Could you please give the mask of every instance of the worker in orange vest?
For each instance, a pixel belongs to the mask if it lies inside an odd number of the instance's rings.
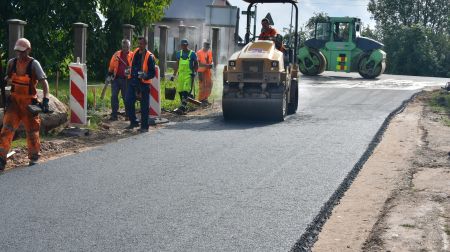
[[[261,24],[262,25],[261,32],[258,38],[260,40],[273,40],[277,34],[277,33],[276,29],[270,26],[269,21],[267,18],[263,18],[265,19],[262,19]]]
[[[262,28],[261,27],[261,32],[258,38],[260,40],[271,40],[275,42],[275,48],[284,53],[285,52],[285,48],[282,41],[282,36],[278,34],[278,33],[275,28],[271,27],[267,18],[263,18],[261,22]]]
[[[110,61],[109,68],[109,76],[113,79],[111,87],[111,106],[112,110],[110,120],[114,121],[118,120],[119,99],[118,97],[120,91],[122,98],[125,105],[125,110],[127,110],[125,99],[126,88],[128,75],[124,72],[128,72],[130,69],[130,62],[134,52],[130,52],[130,42],[127,38],[122,41],[122,49],[114,53]]]
[[[26,132],[28,151],[28,156],[30,160],[29,166],[36,164],[40,156],[40,140],[39,136],[40,124],[40,120],[38,114],[33,114],[28,110],[29,105],[38,104],[36,87],[39,82],[42,86],[43,90],[43,99],[41,105],[43,112],[49,112],[49,86],[46,79],[47,77],[38,61],[29,56],[31,49],[31,44],[26,38],[19,38],[14,47],[16,54],[16,58],[10,59],[7,66],[7,76],[5,77],[8,85],[11,85],[11,94],[9,98],[7,109],[3,118],[3,126],[0,135],[0,170],[5,169],[7,154],[9,152],[15,131],[22,122]]]
[[[143,36],[138,38],[139,47],[135,49],[129,63],[131,67],[130,75],[128,77],[128,81],[129,85],[126,92],[127,114],[131,123],[126,129],[132,129],[139,126],[139,122],[137,121],[135,109],[135,103],[137,99],[136,93],[139,92],[141,97],[140,102],[141,119],[139,132],[143,133],[148,132],[149,126],[148,118],[149,116],[149,97],[150,85],[156,74],[155,62],[156,62],[154,55],[150,51],[146,49],[147,41]]]
[[[198,69],[199,87],[199,95],[198,99],[202,102],[202,105],[208,105],[209,103],[208,98],[211,93],[213,84],[212,81],[212,75],[211,70],[213,67],[213,61],[212,52],[210,49],[210,44],[207,40],[203,44],[203,48],[197,51],[197,57],[199,65]]]

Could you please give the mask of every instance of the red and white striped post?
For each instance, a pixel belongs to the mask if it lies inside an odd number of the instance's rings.
[[[87,120],[87,70],[86,65],[78,62],[69,64],[70,76],[70,115],[70,123],[75,124],[87,125],[88,121]]]
[[[160,89],[160,71],[159,66],[156,65],[155,68],[156,75],[155,76],[152,80],[152,82],[150,86],[149,105],[149,114],[150,118],[158,118],[161,116]]]

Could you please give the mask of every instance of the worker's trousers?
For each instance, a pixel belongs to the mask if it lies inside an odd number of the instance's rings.
[[[126,105],[125,97],[126,95],[126,79],[124,78],[117,78],[113,80],[111,87],[111,105],[112,111],[111,116],[117,116],[117,115],[119,108],[119,93],[120,91],[125,107]]]
[[[127,114],[129,118],[131,124],[137,124],[137,121],[135,107],[136,100],[138,99],[138,94],[140,97],[141,125],[141,128],[145,129],[149,128],[148,120],[149,116],[149,95],[150,85],[143,83],[138,79],[134,78],[128,80],[128,85],[126,93],[126,106]]]
[[[32,103],[32,99],[28,96],[15,96],[13,93],[10,98],[10,102],[3,119],[3,124],[0,135],[0,158],[6,161],[7,153],[9,152],[14,135],[21,122],[23,123],[26,133],[28,152],[28,157],[31,159],[39,155],[40,147],[39,131],[40,129],[40,120],[38,115],[34,116],[28,111],[27,106]]]
[[[205,71],[201,72],[198,73],[199,79],[199,95],[198,99],[201,101],[207,100],[208,98],[211,94],[213,84],[212,81],[212,75],[211,70],[207,69]]]

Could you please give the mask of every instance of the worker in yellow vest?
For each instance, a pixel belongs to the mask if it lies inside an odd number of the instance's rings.
[[[188,44],[189,44],[187,39],[181,39],[181,50],[176,53],[177,64],[175,65],[174,74],[171,79],[173,80],[178,73],[177,87],[177,91],[180,95],[181,103],[179,107],[175,111],[179,114],[184,114],[187,109],[187,98],[192,95],[193,88],[195,75],[197,71],[198,67],[198,63],[196,53],[188,48]]]

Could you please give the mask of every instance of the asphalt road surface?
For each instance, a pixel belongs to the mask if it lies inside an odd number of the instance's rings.
[[[272,124],[245,122],[225,123],[220,115],[168,125],[165,129],[136,136],[89,151],[55,160],[40,165],[13,170],[0,175],[0,251],[286,251],[291,249],[320,210],[361,157],[388,114],[425,86],[442,85],[449,79],[424,78],[383,75],[381,79],[372,81],[362,80],[356,75],[326,73],[324,77],[312,78],[302,77],[300,83],[300,103],[298,113],[288,117],[285,122]]]

